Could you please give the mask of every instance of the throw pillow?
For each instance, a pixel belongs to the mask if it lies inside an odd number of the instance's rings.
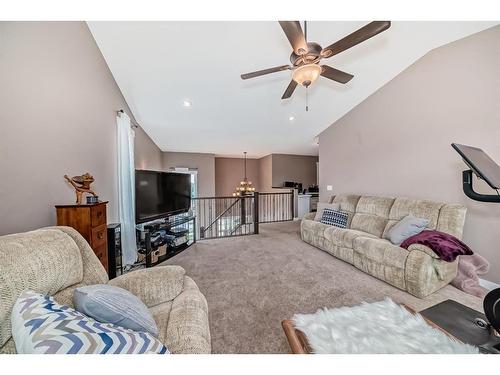
[[[341,228],[345,228],[347,227],[348,219],[348,213],[327,208],[325,208],[323,212],[323,217],[322,215],[321,223]]]
[[[419,218],[408,215],[402,219],[397,223],[388,231],[386,235],[386,239],[389,239],[392,243],[396,245],[400,245],[406,239],[423,231],[429,223],[428,219]]]
[[[98,284],[76,288],[74,293],[73,302],[76,310],[100,322],[109,323],[140,332],[148,332],[157,337],[158,335],[158,329],[153,317],[149,310],[140,299],[128,291],[119,287],[108,285]]]
[[[340,204],[338,203],[330,203],[318,202],[317,205],[317,209],[316,214],[314,218],[314,220],[320,222],[322,218],[324,209],[327,208],[332,210],[339,211],[340,209]]]
[[[110,324],[98,322],[67,306],[60,305],[51,297],[27,289],[19,296],[14,305],[11,316],[12,334],[18,354],[25,354],[133,354],[152,353],[165,354],[169,353],[166,347],[157,339],[148,333],[134,331]]]
[[[460,255],[472,255],[473,253],[471,249],[464,243],[455,237],[447,233],[433,230],[426,230],[405,240],[400,246],[407,249],[411,244],[420,244],[428,247],[434,251],[439,257],[441,259],[448,262],[452,262]]]

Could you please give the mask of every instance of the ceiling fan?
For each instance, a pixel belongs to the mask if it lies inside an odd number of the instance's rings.
[[[281,99],[285,99],[290,98],[298,84],[307,88],[320,76],[330,79],[343,84],[349,82],[353,77],[353,75],[334,68],[327,65],[318,65],[322,59],[331,57],[340,53],[388,29],[391,25],[391,21],[374,21],[366,25],[327,47],[323,48],[316,42],[307,42],[307,23],[304,22],[304,33],[299,21],[279,21],[281,26],[293,49],[290,59],[292,65],[284,65],[240,75],[243,80],[277,72],[287,70],[292,70],[292,79],[285,91]]]

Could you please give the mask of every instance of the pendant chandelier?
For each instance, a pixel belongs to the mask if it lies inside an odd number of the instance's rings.
[[[240,196],[251,195],[254,191],[255,193],[255,189],[252,185],[252,181],[248,181],[246,173],[247,169],[246,167],[247,157],[247,152],[244,152],[244,178],[240,183],[240,185],[236,187],[235,191],[232,195],[236,197],[236,196]]]

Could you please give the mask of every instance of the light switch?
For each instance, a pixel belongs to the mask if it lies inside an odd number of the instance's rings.
[[[333,189],[332,185],[327,185],[327,191],[332,191]]]

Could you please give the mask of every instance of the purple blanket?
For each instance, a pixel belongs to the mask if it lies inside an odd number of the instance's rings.
[[[404,241],[400,246],[406,249],[413,244],[422,244],[432,249],[439,257],[441,259],[448,262],[452,262],[460,255],[472,255],[473,253],[471,249],[465,244],[454,236],[443,232],[432,230],[425,230],[422,232],[410,237]]]

